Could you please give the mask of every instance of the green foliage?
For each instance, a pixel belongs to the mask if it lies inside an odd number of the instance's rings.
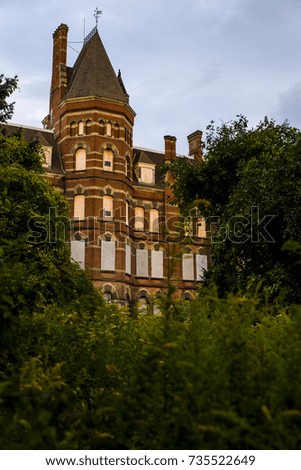
[[[183,212],[194,205],[198,205],[204,216],[208,218],[208,223],[219,221],[217,233],[214,234],[212,246],[212,265],[209,271],[209,282],[218,286],[220,295],[224,295],[228,292],[242,290],[252,295],[261,288],[262,295],[281,305],[301,301],[299,284],[301,276],[300,266],[295,264],[295,255],[282,251],[283,244],[289,240],[300,241],[301,196],[300,131],[289,126],[287,122],[280,125],[266,118],[254,129],[249,129],[247,120],[241,115],[235,120],[217,127],[212,123],[207,127],[206,150],[203,162],[197,166],[194,162],[182,160],[171,164],[170,169],[174,177],[175,202],[179,204]]]
[[[301,379],[299,366],[301,358],[301,310],[296,308],[293,313],[279,312],[256,301],[237,296],[222,300],[217,298],[214,292],[204,292],[203,297],[196,302],[181,307],[189,313],[190,320],[183,321],[170,314],[170,310],[179,312],[180,306],[166,305],[162,316],[149,316],[133,319],[110,306],[104,307],[97,313],[80,313],[50,307],[43,313],[21,316],[13,332],[19,339],[1,358],[0,401],[0,447],[11,449],[251,449],[299,449],[301,444]]]
[[[92,309],[97,311],[103,303],[99,294],[93,287],[86,274],[70,261],[69,238],[69,208],[66,200],[59,192],[50,186],[42,171],[42,152],[40,144],[26,142],[21,132],[11,136],[2,131],[0,135],[0,277],[3,282],[0,287],[0,321],[1,327],[0,340],[8,345],[12,334],[11,329],[21,315],[36,311],[41,311],[49,305],[58,305],[81,311]]]
[[[0,73],[0,122],[5,122],[12,117],[13,112],[14,108],[14,103],[7,103],[7,99],[17,88],[18,79],[17,76],[10,78],[4,77],[4,75]]]

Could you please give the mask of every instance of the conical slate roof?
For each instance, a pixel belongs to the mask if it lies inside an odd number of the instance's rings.
[[[128,102],[128,95],[124,92],[125,90],[120,81],[116,75],[99,35],[97,29],[95,31],[84,45],[74,65],[66,96],[66,98],[75,98],[87,96],[96,96],[113,99],[124,102]]]

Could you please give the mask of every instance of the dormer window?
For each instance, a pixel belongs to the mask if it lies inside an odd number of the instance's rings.
[[[44,157],[45,159],[43,163],[43,166],[48,168],[52,166],[52,147],[48,146],[44,146],[43,149],[44,153]]]
[[[155,182],[155,166],[153,165],[143,163],[139,163],[138,166],[138,180],[140,183],[149,184],[154,184]]]

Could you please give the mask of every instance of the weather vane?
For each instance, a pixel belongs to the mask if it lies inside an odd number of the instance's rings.
[[[94,11],[94,16],[96,20],[96,27],[98,27],[98,22],[99,18],[102,13],[103,12],[96,7],[96,9]]]

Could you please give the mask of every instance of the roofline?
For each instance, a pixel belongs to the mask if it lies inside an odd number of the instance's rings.
[[[133,149],[136,150],[143,151],[147,151],[160,154],[163,155],[164,155],[164,151],[162,151],[146,148],[135,146],[133,146]]]
[[[46,129],[42,127],[40,128],[26,125],[12,122],[7,122],[5,123],[1,123],[1,125],[5,125],[19,127],[23,129],[27,129],[40,131],[54,134],[53,130]]]
[[[146,148],[135,146],[133,146],[133,149],[136,150],[142,151],[146,151],[159,154],[161,155],[165,155],[165,153],[166,152],[157,150]],[[176,157],[183,158],[193,159],[193,157],[189,157],[191,156],[176,153]]]

